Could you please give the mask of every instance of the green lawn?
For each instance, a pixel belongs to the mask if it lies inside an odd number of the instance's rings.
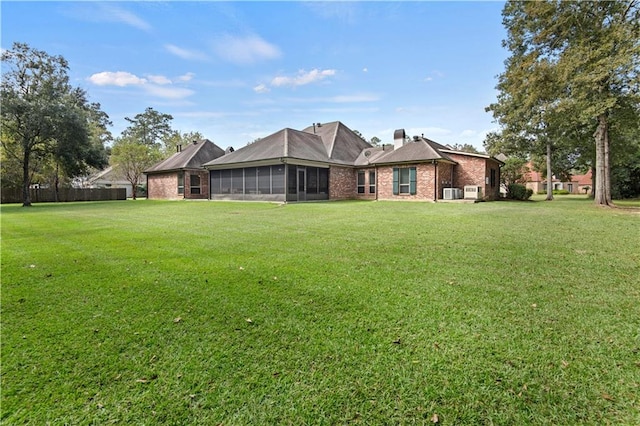
[[[632,209],[601,209],[581,197],[558,198],[553,202],[501,202],[470,204],[379,202],[334,202],[295,204],[135,201],[35,205],[31,208],[2,205],[1,419],[3,424],[292,424],[486,424],[640,424],[640,214]]]

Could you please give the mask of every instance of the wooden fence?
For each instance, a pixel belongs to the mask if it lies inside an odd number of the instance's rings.
[[[95,201],[118,200],[126,200],[126,188],[105,188],[87,189],[65,188],[60,188],[58,192],[58,201],[62,202],[79,201]],[[54,189],[30,189],[31,203],[44,202],[56,202],[56,195]],[[2,188],[1,193],[1,203],[22,203],[22,189],[18,188]]]

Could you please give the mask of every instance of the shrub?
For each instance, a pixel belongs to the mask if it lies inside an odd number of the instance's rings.
[[[523,185],[514,183],[514,184],[508,184],[507,198],[517,200],[528,200],[533,194],[533,190],[527,188]]]

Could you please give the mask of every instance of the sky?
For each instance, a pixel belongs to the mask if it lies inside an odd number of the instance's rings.
[[[507,52],[500,44],[506,35],[501,16],[503,2],[295,2],[219,2],[151,1],[139,2],[26,2],[1,1],[1,49],[10,49],[14,42],[24,42],[51,55],[61,55],[68,61],[71,84],[86,90],[90,102],[98,102],[114,124],[110,131],[117,137],[128,124],[125,118],[144,112],[147,107],[173,116],[172,127],[181,132],[199,132],[222,148],[238,148],[285,128],[303,129],[315,123],[340,121],[369,140],[374,137],[393,144],[393,130],[403,128],[409,136],[422,135],[443,144],[470,144],[482,150],[485,134],[498,126],[484,108],[496,100],[496,76],[503,71]]]

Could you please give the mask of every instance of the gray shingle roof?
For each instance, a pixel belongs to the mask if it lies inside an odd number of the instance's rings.
[[[216,158],[223,156],[225,152],[219,147],[207,139],[203,139],[192,143],[186,146],[179,152],[174,153],[172,156],[154,165],[144,172],[150,174],[176,170],[189,169],[201,169],[203,164]]]
[[[371,148],[370,144],[360,137],[340,121],[336,121],[319,125],[306,127],[303,131],[309,133],[313,133],[321,137],[329,157],[333,161],[341,163],[353,163],[365,148]]]
[[[427,161],[442,161],[442,160],[456,164],[456,162],[440,150],[446,148],[442,145],[423,137],[417,137],[412,141],[405,144],[399,148],[373,152],[369,150],[370,154],[368,158],[358,157],[362,164],[358,165],[379,164],[406,163],[411,163]]]
[[[208,162],[204,167],[217,167],[228,165],[273,160],[278,160],[282,158],[286,158],[325,163],[352,164],[360,154],[364,148],[371,147],[369,144],[340,122],[332,122],[315,127],[315,132],[313,126],[307,128],[302,131],[286,128],[226,155]]]

